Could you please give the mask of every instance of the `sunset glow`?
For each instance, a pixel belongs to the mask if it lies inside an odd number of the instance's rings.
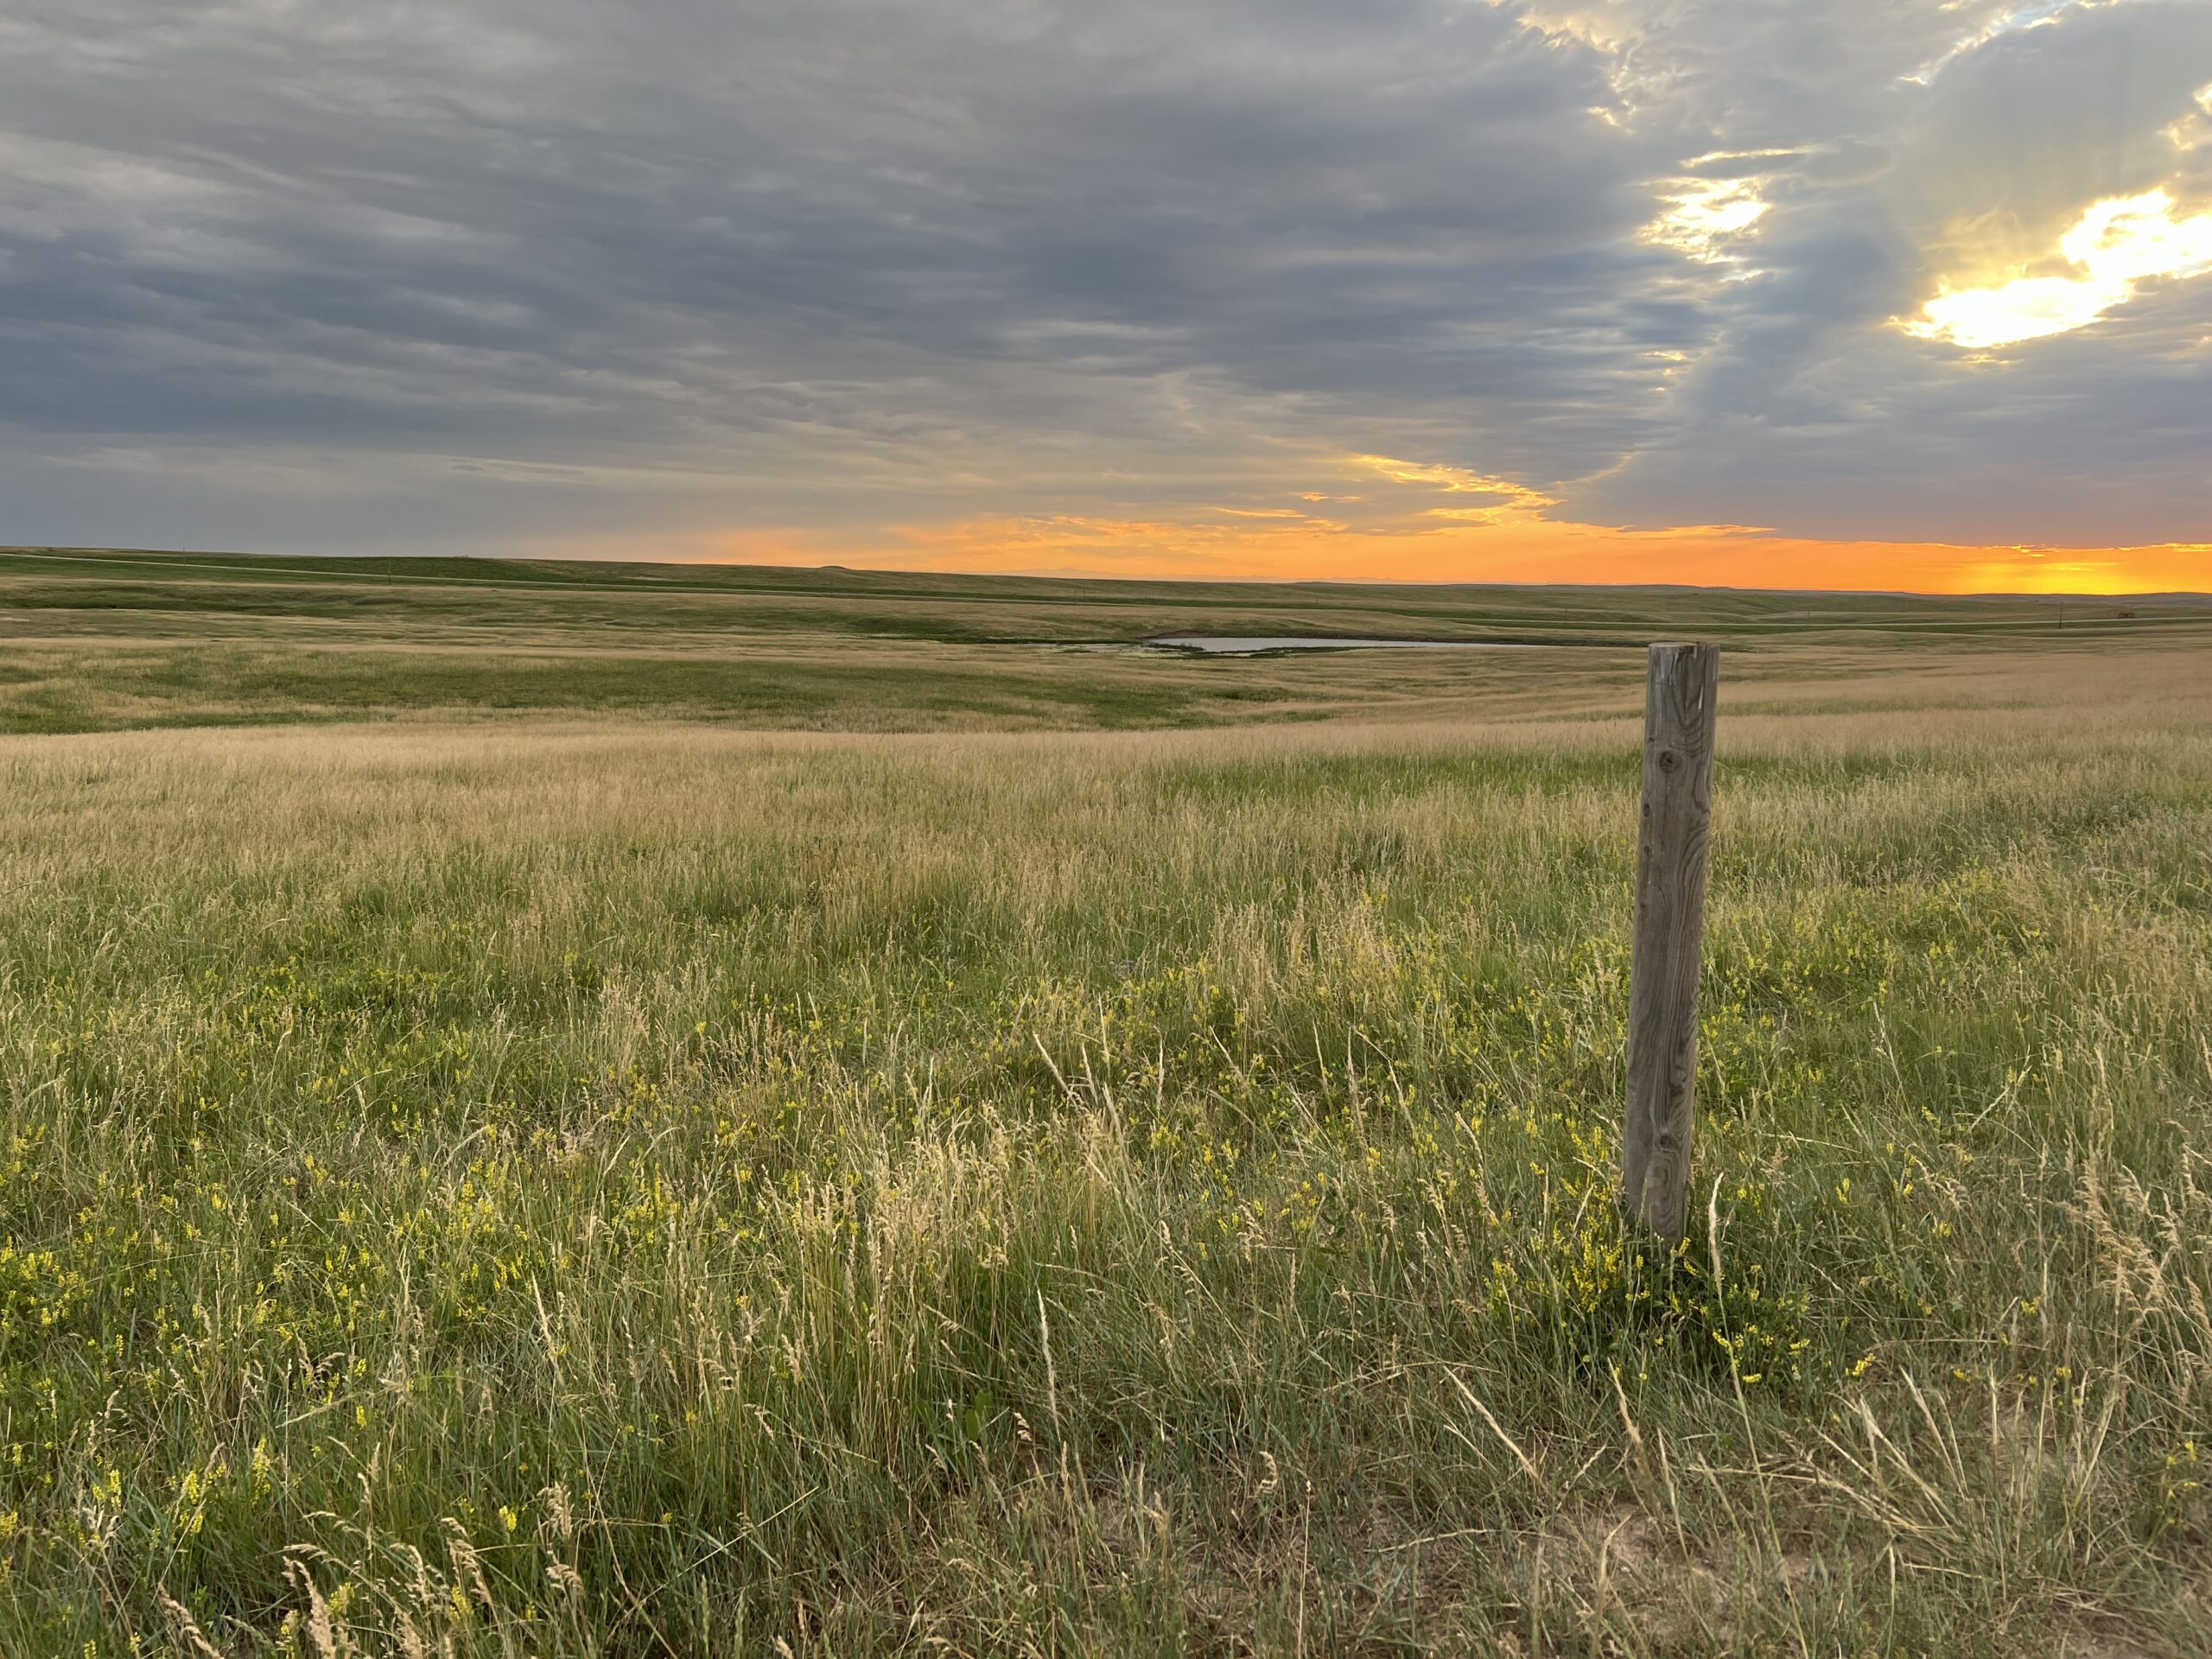
[[[2179,543],[2131,547],[1993,546],[1796,538],[1755,526],[1715,524],[1633,530],[1583,523],[1553,513],[1559,504],[1539,491],[1453,466],[1372,455],[1344,455],[1327,464],[1351,479],[1369,478],[1366,492],[1301,491],[1296,505],[1133,516],[1068,513],[986,517],[903,525],[883,536],[859,540],[741,533],[654,556],[1001,573],[1220,579],[1637,583],[1965,593],[2138,593],[2196,590],[2212,580],[2212,544]]]
[[[2212,544],[2113,548],[1974,547],[1940,543],[1809,542],[1729,525],[1632,532],[1577,524],[1532,526],[1500,537],[1444,527],[1399,535],[1307,527],[1262,537],[1156,520],[1115,520],[1063,517],[908,526],[884,543],[857,547],[735,537],[717,544],[707,556],[770,563],[837,563],[860,568],[1221,580],[1559,583],[1642,583],[1922,593],[2121,594],[2202,591],[2212,576]]]

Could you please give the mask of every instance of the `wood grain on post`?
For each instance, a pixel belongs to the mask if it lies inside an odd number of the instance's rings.
[[[1657,643],[1649,648],[1641,828],[1638,846],[1628,1046],[1627,1103],[1623,1149],[1625,1203],[1630,1214],[1669,1241],[1684,1236],[1691,1147],[1719,653],[1717,645]]]

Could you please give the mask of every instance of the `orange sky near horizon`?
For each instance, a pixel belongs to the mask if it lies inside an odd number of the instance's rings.
[[[1247,533],[1211,537],[1199,526],[1055,518],[1043,521],[983,521],[908,532],[918,556],[894,560],[906,566],[978,571],[1045,571],[1152,578],[1681,585],[1737,588],[1974,593],[2111,594],[2212,590],[2212,544],[2122,548],[2026,548],[1803,540],[1726,526],[1637,532],[1574,524],[1548,526],[1555,534],[1450,529],[1414,535],[1351,531],[1276,540]],[[842,563],[876,563],[887,550],[849,555]]]
[[[1445,533],[1408,546],[1402,537],[1351,535],[1310,550],[1189,536],[1172,524],[1050,519],[976,521],[938,527],[906,527],[897,538],[849,546],[811,533],[746,533],[722,538],[699,562],[1128,579],[1688,586],[1738,588],[1969,594],[2113,594],[2212,591],[2212,543],[2107,548],[2027,548],[1804,540],[1727,529],[1620,532],[1573,525],[1581,534],[1502,543],[1472,532]]]
[[[1132,579],[1693,586],[1713,588],[1969,594],[2113,594],[2212,591],[2212,544],[2113,548],[1971,547],[1936,543],[1827,543],[1725,531],[1595,532],[1552,545],[1501,547],[1461,533],[1410,549],[1383,537],[1358,537],[1325,550],[1330,556],[1268,557],[1268,550],[1190,546],[1168,524],[1103,525],[1090,521],[978,522],[907,532],[909,543],[841,547],[809,535],[732,537],[702,562]],[[1102,557],[1100,531],[1132,532]]]
[[[893,526],[878,532],[741,531],[714,537],[690,556],[744,563],[1152,579],[1637,584],[1932,593],[2115,594],[2212,590],[2212,543],[2115,547],[1993,545],[1821,540],[1736,524],[1642,529],[1595,525],[1558,516],[1559,499],[1460,467],[1347,454],[1317,467],[1330,486],[1224,505],[1191,505],[1125,518],[1075,512],[982,516]]]

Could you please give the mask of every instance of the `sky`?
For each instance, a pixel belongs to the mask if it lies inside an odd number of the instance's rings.
[[[2002,591],[2212,589],[2212,0],[18,0],[0,13],[0,543],[718,561],[1151,576],[1630,582]]]

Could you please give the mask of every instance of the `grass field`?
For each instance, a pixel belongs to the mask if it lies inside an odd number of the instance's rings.
[[[2196,1654],[2212,1642],[2212,632],[2201,607],[2037,603],[1461,589],[1197,588],[763,572],[260,563],[0,554],[0,1651],[11,1655],[961,1653]],[[1637,640],[1664,631],[1727,640],[1692,1240],[1674,1257],[1624,1232],[1614,1206],[1641,687]],[[1589,640],[1559,651],[1191,660],[1128,646],[1187,628]]]
[[[2090,650],[2112,643],[2200,645],[2212,635],[2212,599],[1931,601],[1886,595],[1783,595],[1714,592],[1076,582],[739,568],[503,563],[474,560],[302,560],[15,549],[0,551],[0,733],[520,714],[652,716],[775,729],[870,730],[1120,728],[1463,714],[1472,698],[1494,713],[1512,688],[1529,709],[1616,705],[1642,672],[1630,645],[1688,630],[1745,647],[1738,680],[1827,678],[1856,699],[1869,662],[1951,667],[2028,643]],[[1354,635],[1573,644],[1557,653],[1380,653],[1293,662],[1208,663],[1137,648],[1149,636],[1182,631],[1268,635]]]

